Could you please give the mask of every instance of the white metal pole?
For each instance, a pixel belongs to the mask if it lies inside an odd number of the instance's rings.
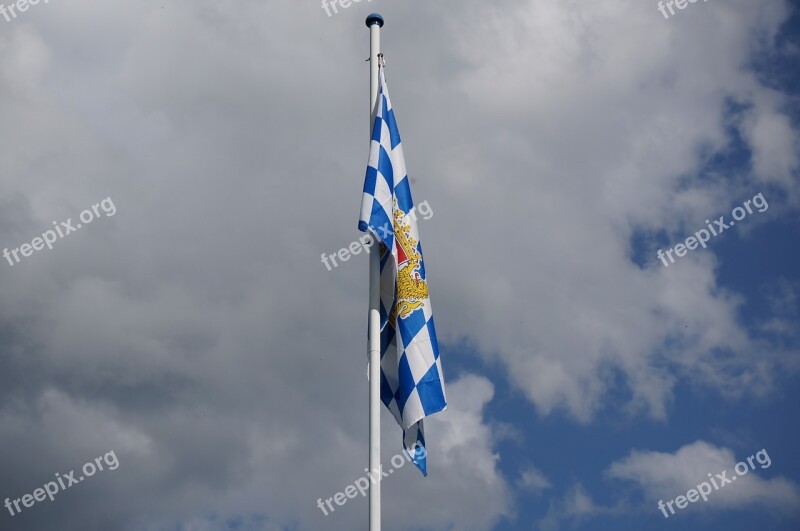
[[[369,357],[369,468],[372,479],[369,491],[369,531],[381,531],[381,523],[380,422],[380,410],[381,406],[380,391],[380,261],[378,244],[374,244],[370,252],[369,285],[368,347]],[[380,30],[384,22],[383,17],[376,13],[367,16],[366,23],[370,31],[370,129],[372,125],[378,94],[380,41]]]

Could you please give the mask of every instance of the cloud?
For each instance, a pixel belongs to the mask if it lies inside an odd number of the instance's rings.
[[[786,97],[763,85],[755,73],[741,66],[769,45],[789,10],[786,2],[705,4],[680,20],[665,21],[651,5],[609,0],[604,2],[511,2],[471,6],[453,37],[454,51],[463,62],[457,74],[458,85],[443,113],[454,118],[439,126],[437,137],[450,139],[435,163],[437,177],[425,186],[454,206],[431,200],[438,210],[433,239],[448,242],[430,266],[432,278],[440,277],[457,313],[447,312],[444,328],[474,339],[486,358],[504,363],[512,381],[544,415],[562,411],[588,423],[612,393],[631,397],[622,405],[627,412],[665,419],[678,378],[725,394],[762,396],[771,392],[781,353],[753,361],[754,340],[739,319],[742,298],[718,284],[715,248],[695,252],[666,269],[654,258],[658,247],[680,241],[710,218],[730,211],[746,193],[752,195],[774,185],[785,193],[797,188],[796,131],[781,110]],[[732,150],[738,135],[743,135],[755,163],[723,174],[706,166],[711,156]],[[732,131],[732,101],[748,110]],[[715,39],[709,43],[702,28],[714,27]],[[449,235],[469,234],[469,245]],[[633,246],[636,236],[643,236],[644,250]],[[478,119],[482,125],[474,130],[466,125]],[[444,274],[458,268],[464,275]],[[746,237],[728,233],[719,238]]]
[[[715,446],[707,442],[700,440],[684,446],[673,453],[633,450],[628,456],[611,464],[606,473],[609,477],[634,482],[643,492],[648,505],[658,500],[671,500],[704,482],[710,482],[709,475],[716,481],[719,474],[726,470],[726,478],[730,479],[736,475],[736,481],[724,484],[720,479],[719,488],[708,494],[708,502],[702,503],[702,499],[692,505],[691,510],[706,510],[715,511],[737,509],[753,506],[775,511],[794,512],[800,510],[800,486],[780,475],[769,479],[762,477],[764,469],[776,466],[776,472],[780,471],[780,463],[770,460],[768,449],[760,449],[761,455],[735,457],[733,450]],[[748,466],[747,458],[752,456],[753,466]],[[742,461],[745,465],[734,469]]]
[[[547,478],[541,471],[534,467],[529,467],[523,470],[518,481],[519,488],[537,493],[552,487],[552,483]]]
[[[575,525],[589,520],[603,514],[612,514],[616,509],[597,505],[581,483],[575,483],[561,498],[551,502],[546,514],[537,524],[537,529],[544,531],[557,531],[565,525]]]
[[[501,517],[511,513],[510,487],[497,468],[499,456],[493,449],[492,431],[484,418],[483,410],[494,394],[493,385],[483,377],[466,374],[448,385],[448,415],[434,416],[426,422],[426,437],[429,441],[429,476],[424,479],[412,465],[396,468],[382,483],[384,529],[409,529],[409,517],[419,529],[430,530],[448,528],[469,531],[490,530]],[[286,525],[292,521],[304,529],[357,529],[365,524],[367,497],[358,496],[325,515],[317,506],[317,499],[327,500],[364,476],[363,468],[352,464],[366,464],[367,451],[362,438],[353,438],[340,432],[334,445],[305,448],[300,441],[287,438],[284,444],[275,444],[275,435],[265,429],[250,435],[248,442],[250,467],[254,470],[281,470],[277,484],[273,475],[247,475],[217,503],[228,508],[240,506],[242,510],[259,506],[267,493],[269,500],[282,500],[267,505],[271,518]],[[382,450],[384,471],[392,468],[390,456],[402,455],[400,443],[401,433],[391,417],[383,415]],[[298,471],[291,456],[301,459],[309,450],[312,458],[308,466]]]
[[[791,338],[798,335],[797,323],[800,318],[800,310],[798,310],[798,300],[800,300],[800,282],[792,281],[782,277],[762,287],[762,291],[770,308],[772,315],[761,324],[761,329],[770,333]]]

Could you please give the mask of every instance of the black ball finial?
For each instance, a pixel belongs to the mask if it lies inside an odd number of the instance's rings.
[[[380,14],[376,13],[372,13],[367,17],[366,22],[367,27],[372,27],[370,26],[377,24],[381,28],[384,24],[384,19]]]

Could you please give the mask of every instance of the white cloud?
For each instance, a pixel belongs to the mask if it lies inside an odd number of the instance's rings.
[[[490,530],[501,516],[511,514],[510,488],[497,468],[498,455],[492,448],[492,432],[484,417],[483,410],[494,394],[493,385],[483,377],[467,374],[448,385],[449,410],[426,421],[426,438],[428,442],[429,475],[425,479],[410,463],[396,470],[382,482],[384,529],[408,529],[408,520],[412,514],[414,524],[423,530],[450,529],[468,531]],[[329,499],[364,475],[362,464],[366,464],[367,452],[363,440],[340,432],[331,444],[306,447],[302,441],[287,434],[281,443],[269,430],[261,430],[248,436],[251,470],[272,471],[269,475],[247,475],[237,487],[228,491],[224,500],[216,500],[223,507],[240,507],[242,511],[256,507],[266,499],[275,500],[267,505],[268,513],[281,522],[297,521],[302,529],[355,529],[364,526],[368,498],[358,496],[342,506],[333,505],[335,511],[325,516],[317,506],[317,499]],[[400,443],[401,433],[391,417],[384,415],[382,419],[382,454],[385,471],[391,468],[391,457],[402,454]],[[297,463],[310,450],[306,465],[298,470]]]
[[[787,115],[783,114],[779,109],[780,105],[785,105],[784,96],[764,91],[756,101],[756,105],[747,114],[742,126],[742,132],[752,147],[753,153],[753,169],[756,175],[767,182],[775,181],[788,191],[793,192],[793,183],[792,172],[798,168],[798,152],[800,152],[800,140]]]
[[[551,502],[547,514],[536,524],[538,530],[545,531],[557,531],[567,525],[575,525],[589,520],[603,514],[612,514],[616,509],[597,505],[581,483],[576,483],[566,492],[562,498]]]
[[[590,420],[613,386],[622,384],[631,395],[627,410],[665,419],[677,378],[687,379],[725,394],[769,393],[779,353],[753,361],[754,342],[737,316],[743,299],[717,285],[715,249],[697,250],[666,269],[656,260],[655,248],[646,250],[647,268],[633,263],[632,236],[639,230],[664,230],[673,244],[686,238],[709,218],[729,211],[745,193],[759,193],[763,181],[786,186],[796,182],[796,132],[778,111],[780,98],[741,65],[764,44],[752,35],[773,36],[787,12],[786,2],[734,2],[701,6],[679,19],[666,21],[651,4],[620,2],[517,2],[472,6],[459,29],[455,51],[466,64],[459,73],[459,89],[443,113],[452,119],[438,127],[438,138],[450,138],[426,187],[459,206],[437,205],[437,221],[424,235],[447,243],[429,269],[455,303],[445,316],[445,328],[472,338],[486,355],[505,364],[511,378],[544,415],[562,409],[581,420]],[[774,155],[757,155],[754,171],[692,179],[703,167],[708,153],[728,149],[729,101],[750,104],[754,122],[751,149],[775,149]],[[467,233],[472,246],[448,235]],[[721,234],[719,238],[744,238],[745,232]],[[463,125],[480,119],[477,131]],[[707,39],[709,27],[714,27],[714,40]],[[466,117],[457,109],[470,108]]]
[[[794,512],[800,510],[800,486],[780,475],[769,479],[762,477],[764,470],[774,467],[776,472],[781,470],[780,463],[772,460],[767,449],[755,449],[751,455],[735,456],[731,449],[715,446],[704,441],[697,441],[684,446],[673,453],[649,451],[633,451],[626,457],[611,464],[606,473],[611,477],[635,482],[643,490],[648,504],[658,500],[671,500],[704,482],[708,482],[710,473],[720,488],[711,491],[706,502],[701,499],[690,505],[691,510],[722,510],[737,509],[749,506],[757,506],[769,509]],[[737,474],[734,467],[742,461],[747,465],[750,457],[754,465],[747,467],[748,471],[744,473],[744,466],[738,468],[741,473],[735,481],[725,484],[716,476],[726,470],[725,477],[730,480]]]
[[[534,467],[529,467],[522,471],[517,485],[522,489],[537,493],[552,487],[552,483],[547,478],[541,471]]]

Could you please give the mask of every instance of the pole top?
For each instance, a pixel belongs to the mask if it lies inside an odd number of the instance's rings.
[[[370,27],[376,24],[381,28],[384,24],[384,19],[380,14],[376,13],[372,13],[367,17],[366,22],[367,27]]]

